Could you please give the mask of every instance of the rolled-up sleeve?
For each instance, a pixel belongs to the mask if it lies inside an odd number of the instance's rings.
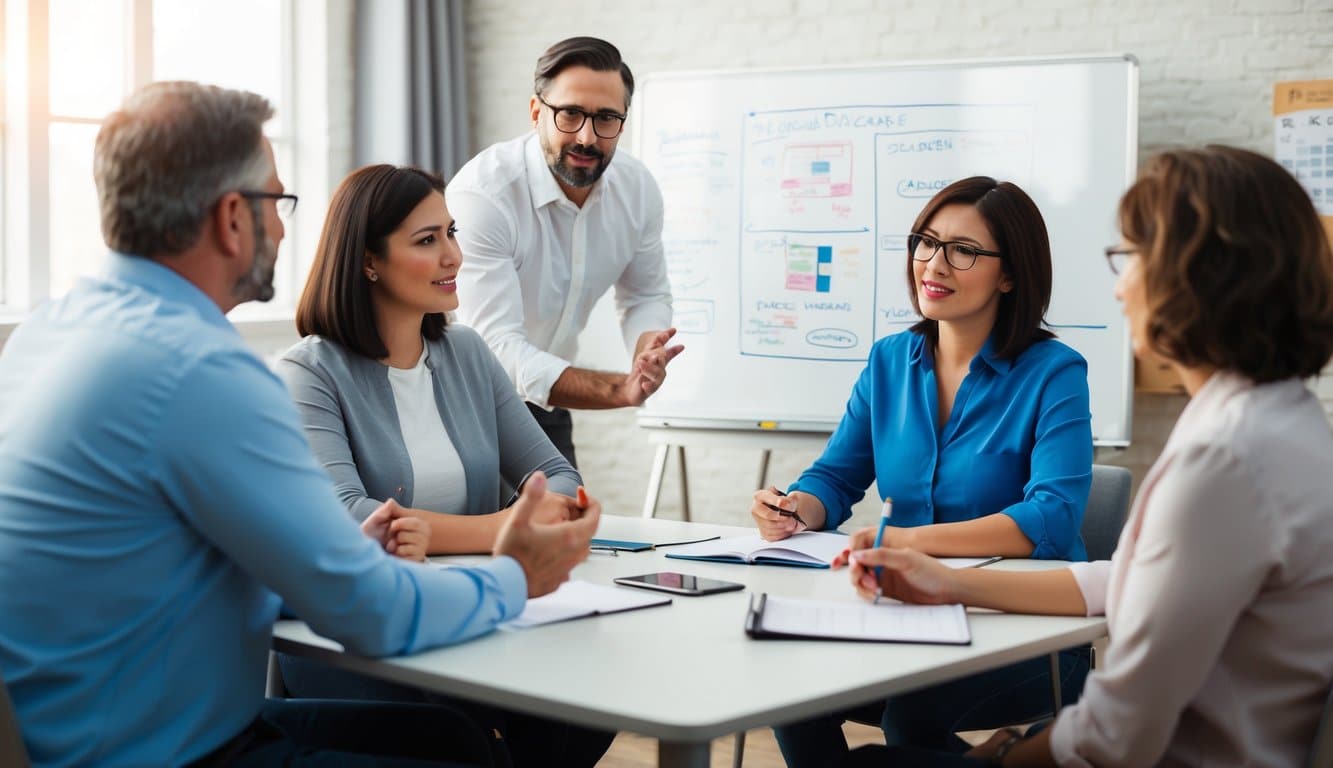
[[[1085,601],[1086,615],[1090,617],[1105,615],[1108,589],[1111,567],[1111,561],[1073,562],[1069,569]]]
[[[1237,618],[1249,605],[1281,558],[1277,544],[1254,478],[1225,446],[1198,445],[1181,448],[1150,490],[1140,516],[1142,526],[1119,585],[1114,618],[1114,638],[1096,672],[1089,677],[1079,703],[1062,711],[1052,731],[1051,748],[1056,761],[1062,766],[1154,765],[1163,757],[1185,707],[1200,691],[1215,666]]]
[[[457,313],[460,320],[480,333],[500,361],[502,367],[521,397],[542,407],[548,407],[552,385],[571,363],[530,343],[526,334],[522,293],[516,267],[516,225],[498,204],[478,190],[450,186],[446,191],[448,207],[458,224],[458,239],[463,255],[463,263],[457,279],[462,302]]]
[[[835,530],[852,515],[852,506],[864,497],[865,490],[874,479],[874,449],[870,407],[876,363],[872,352],[872,360],[862,371],[849,397],[843,417],[819,458],[790,486],[789,491],[798,490],[816,496],[826,508],[825,530]]]
[[[1035,559],[1068,559],[1075,550],[1091,485],[1092,445],[1091,422],[1086,363],[1081,359],[1062,364],[1045,383],[1040,399],[1030,462],[1029,478],[1024,487],[1023,499],[999,511],[1012,518],[1034,547],[1031,557]]]
[[[663,200],[655,181],[645,173],[644,204],[647,217],[641,241],[629,264],[615,284],[615,298],[627,351],[633,356],[638,339],[643,333],[662,330],[671,326],[672,318],[672,296],[664,256],[662,237],[664,210]]]

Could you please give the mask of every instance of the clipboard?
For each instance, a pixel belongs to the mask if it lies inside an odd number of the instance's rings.
[[[745,632],[754,639],[829,640],[859,642],[971,645],[971,636],[966,611],[962,604],[932,605],[845,603],[778,597],[760,593],[751,596],[745,623]]]

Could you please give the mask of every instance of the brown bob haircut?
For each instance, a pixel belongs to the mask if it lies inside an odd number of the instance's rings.
[[[443,179],[422,169],[381,164],[362,167],[345,178],[334,193],[305,288],[296,309],[296,325],[300,336],[318,335],[338,343],[359,354],[378,360],[389,355],[377,327],[365,267],[368,252],[385,259],[388,237],[430,193],[443,194]],[[424,315],[421,330],[427,340],[441,339],[447,322],[443,312]]]
[[[1156,353],[1186,366],[1205,366],[1239,373],[1258,383],[1317,375],[1333,355],[1333,252],[1309,196],[1289,173],[1272,160],[1252,152],[1226,146],[1209,146],[1202,149],[1166,151],[1154,157],[1119,203],[1119,225],[1125,241],[1137,250],[1142,267],[1147,308],[1147,343]]]
[[[541,98],[554,79],[563,71],[571,67],[580,66],[599,72],[615,71],[620,74],[625,90],[625,109],[629,108],[634,89],[634,79],[629,67],[623,62],[619,50],[609,42],[598,38],[582,36],[570,38],[556,43],[546,50],[538,60],[534,74],[534,93]]]
[[[1034,343],[1055,336],[1043,324],[1052,289],[1051,252],[1047,230],[1038,207],[1022,189],[1010,182],[1000,182],[988,176],[974,176],[954,182],[937,193],[925,206],[913,224],[911,232],[921,232],[942,208],[955,204],[972,205],[985,221],[1001,255],[1003,270],[1013,284],[1013,289],[1000,295],[997,314],[991,337],[996,355],[1004,359],[1013,360]],[[934,345],[938,343],[938,321],[924,319],[912,326],[911,330],[923,335]],[[916,292],[912,255],[908,253],[906,269],[909,295],[914,309],[921,314]]]

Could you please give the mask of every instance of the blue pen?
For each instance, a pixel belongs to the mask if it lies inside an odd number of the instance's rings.
[[[882,543],[885,528],[889,522],[891,515],[892,499],[886,496],[883,503],[880,519],[874,543],[874,548],[879,548]],[[876,591],[874,602],[877,605],[882,595],[882,587],[880,583],[880,579],[882,571],[882,566],[875,566],[876,586]]]

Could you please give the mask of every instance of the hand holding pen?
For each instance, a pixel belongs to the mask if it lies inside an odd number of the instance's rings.
[[[774,486],[754,492],[751,514],[755,521],[761,537],[766,540],[773,541],[784,539],[809,527],[798,511],[800,497],[796,495],[788,495]]]

